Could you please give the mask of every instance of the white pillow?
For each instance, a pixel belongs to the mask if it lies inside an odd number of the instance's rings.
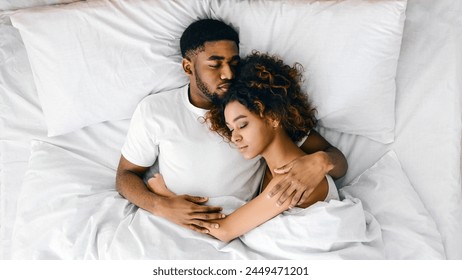
[[[406,0],[384,1],[351,0],[339,1],[214,1],[109,0],[103,1],[82,2],[61,6],[21,11],[11,17],[14,26],[19,29],[27,50],[50,136],[66,133],[85,126],[104,121],[129,118],[138,102],[147,94],[182,86],[187,82],[186,76],[182,73],[180,63],[179,39],[184,29],[195,19],[209,17],[223,19],[238,29],[242,41],[240,54],[248,54],[252,49],[278,54],[288,63],[299,62],[306,68],[307,89],[317,107],[321,125],[341,132],[363,135],[383,143],[391,143],[394,138],[394,118],[395,78],[405,16]]]
[[[67,3],[78,1],[82,1],[80,0],[4,0],[0,1],[0,11],[12,10],[24,8],[31,7],[46,5],[51,5]]]
[[[156,92],[182,86],[187,83],[187,78],[181,68],[181,54],[179,50],[179,38],[186,27],[196,19],[209,17],[206,1],[186,1],[136,0],[130,1],[114,0],[112,1],[99,1],[79,2],[67,5],[44,7],[20,11],[11,16],[12,24],[19,29],[27,51],[39,97],[48,129],[48,136],[55,136],[67,133],[86,126],[106,121],[130,118],[139,101],[151,92]]]
[[[441,236],[434,221],[403,171],[395,153],[390,151],[371,167],[355,179],[350,185],[343,187],[340,191],[340,197],[350,197],[359,198],[362,202],[364,209],[372,214],[381,225],[386,257],[390,259],[446,259]]]
[[[407,1],[368,1],[358,0],[336,1],[312,1],[223,1],[213,2],[214,14],[239,28],[241,43],[241,52],[247,54],[254,49],[280,55],[286,63],[292,64],[298,61],[305,68],[306,88],[318,111],[319,124],[325,127],[346,133],[362,135],[383,143],[390,143],[394,141],[395,107],[395,80],[403,30]]]

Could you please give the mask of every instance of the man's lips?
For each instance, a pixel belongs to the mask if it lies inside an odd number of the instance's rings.
[[[225,83],[227,84],[222,84],[218,86],[218,88],[224,90],[228,90],[230,88],[231,84],[232,83]]]

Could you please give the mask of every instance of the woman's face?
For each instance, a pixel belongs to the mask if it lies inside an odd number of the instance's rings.
[[[224,113],[226,123],[231,132],[231,140],[236,146],[244,157],[244,158],[249,159],[253,158],[264,153],[267,148],[274,138],[275,130],[270,124],[269,120],[249,111],[244,105],[236,101],[233,101],[226,105]]]

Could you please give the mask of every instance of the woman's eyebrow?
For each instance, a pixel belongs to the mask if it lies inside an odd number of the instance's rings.
[[[244,115],[240,115],[238,116],[231,121],[234,122],[235,122],[240,119],[245,118],[247,117]],[[227,125],[230,125],[228,124],[230,123],[226,122]]]

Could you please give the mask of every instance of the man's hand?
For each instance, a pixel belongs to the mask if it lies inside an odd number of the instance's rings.
[[[156,215],[163,217],[177,224],[201,233],[207,233],[210,231],[206,228],[218,228],[219,224],[209,221],[226,217],[219,211],[223,211],[221,207],[200,205],[207,202],[208,198],[188,195],[177,195],[169,190],[165,184],[162,175],[156,174],[148,180],[148,188],[153,192],[162,197],[154,211]]]
[[[273,187],[269,194],[270,197],[280,194],[278,201],[278,205],[282,205],[289,197],[293,195],[289,208],[297,206],[306,208],[313,203],[313,199],[309,199],[316,193],[316,196],[326,197],[328,190],[325,184],[320,184],[326,175],[333,167],[326,158],[325,152],[317,152],[312,154],[306,155],[278,169],[274,170],[276,174],[286,174],[286,176]]]

